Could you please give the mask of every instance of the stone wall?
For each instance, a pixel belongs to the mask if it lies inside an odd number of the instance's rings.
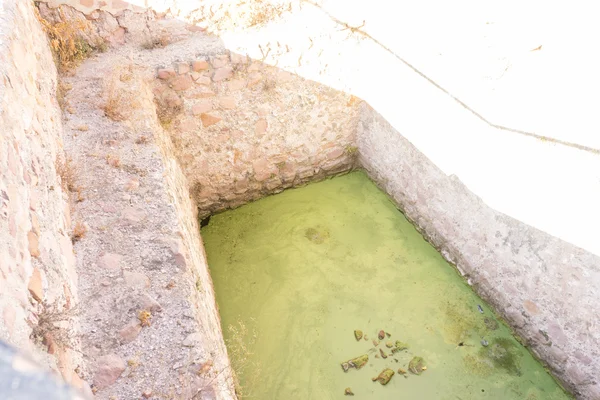
[[[39,362],[61,372],[66,381],[80,387],[84,385],[75,370],[80,360],[75,350],[79,347],[73,333],[76,327],[69,315],[77,301],[77,279],[75,271],[75,261],[71,239],[71,222],[67,190],[70,173],[63,154],[61,116],[56,97],[57,74],[45,35],[41,29],[30,1],[8,0],[3,3],[0,15],[0,118],[0,338],[33,354]]]
[[[365,104],[362,108],[357,135],[360,163],[379,186],[386,191],[416,227],[464,276],[477,292],[497,310],[516,331],[535,355],[548,364],[553,373],[574,393],[583,399],[600,400],[600,337],[598,333],[598,318],[600,307],[597,300],[600,296],[600,258],[574,246],[491,209],[465,187],[455,176],[447,176],[411,144],[374,110]]]
[[[163,113],[163,125],[167,125],[178,157],[202,216],[228,208],[235,207],[269,194],[351,169],[355,159],[354,135],[358,112],[358,101],[355,97],[241,55],[226,53],[201,55],[191,62],[181,62],[158,70],[158,78],[154,89],[159,109],[159,116]]]

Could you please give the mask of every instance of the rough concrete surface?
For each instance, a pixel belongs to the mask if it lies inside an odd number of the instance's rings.
[[[88,225],[87,233],[76,244],[80,292],[87,294],[81,300],[82,350],[87,360],[85,374],[93,381],[97,398],[182,398],[223,399],[234,398],[233,383],[222,335],[211,282],[187,185],[171,151],[168,138],[157,120],[151,87],[156,70],[123,57],[123,53],[105,54],[84,63],[73,77],[66,80],[73,86],[67,96],[69,111],[65,124],[65,144],[79,178],[86,185],[82,190],[83,201],[76,203],[74,217]]]
[[[80,378],[76,370],[81,361],[78,351],[77,324],[69,315],[78,299],[77,280],[71,236],[71,223],[64,169],[61,116],[56,99],[57,74],[47,42],[30,2],[8,0],[1,5],[0,24],[0,338],[29,352],[37,361],[61,374],[65,380],[80,388],[87,386]],[[68,332],[69,340],[63,340],[55,325],[61,325],[61,331]]]
[[[447,260],[454,264],[476,291],[497,310],[525,341],[536,356],[548,364],[552,372],[579,398],[596,400],[600,398],[599,366],[596,361],[600,355],[600,338],[597,327],[600,310],[597,300],[600,295],[600,258],[489,208],[454,176],[447,176],[421,153],[372,108],[363,104],[357,135],[360,165],[364,167],[372,179],[385,190],[417,228],[441,253]]]

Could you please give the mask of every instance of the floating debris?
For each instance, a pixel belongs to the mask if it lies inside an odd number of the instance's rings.
[[[386,385],[391,379],[394,374],[394,371],[388,368],[386,368],[376,377],[371,379],[373,382],[377,381],[382,385]]]
[[[395,343],[395,347],[396,351],[400,351],[405,350],[409,348],[409,346],[408,344],[398,340]]]
[[[483,339],[481,341],[481,345],[485,347],[486,347],[490,344],[489,343],[487,340]]]
[[[388,338],[391,337],[391,334],[387,332],[384,333],[386,334]]]
[[[394,343],[391,341],[387,341],[386,343],[386,347],[390,348],[394,347]]]
[[[487,329],[491,330],[495,330],[498,329],[499,326],[498,322],[494,319],[489,317],[485,317],[484,319],[484,323]]]
[[[406,375],[407,371],[401,368],[399,368],[398,371],[398,373],[402,375]]]
[[[351,389],[351,387],[350,389],[349,387],[345,389],[344,394],[347,396],[354,396],[354,394]]]
[[[424,370],[426,370],[425,362],[423,358],[418,356],[415,356],[409,363],[409,367],[408,367],[410,372],[416,375],[420,375]]]
[[[360,330],[355,330],[354,333],[355,337],[357,341],[361,340],[363,336],[363,332]]]
[[[384,353],[383,349],[378,349],[380,350],[380,354],[383,359],[386,359],[388,356]]]
[[[373,339],[372,342],[375,347],[379,345],[379,341],[378,341],[375,339]]]
[[[341,363],[342,369],[343,367],[344,372],[346,372],[351,368],[359,369],[363,367],[368,361],[368,356],[369,355],[365,354],[347,361]]]
[[[378,338],[381,340],[383,340],[385,337],[385,332],[382,330],[380,330],[378,334]]]
[[[368,335],[366,334],[365,333],[364,338],[365,341],[368,340]]]
[[[484,312],[483,307],[482,309],[481,305],[477,305],[477,307],[480,313],[483,314]]]

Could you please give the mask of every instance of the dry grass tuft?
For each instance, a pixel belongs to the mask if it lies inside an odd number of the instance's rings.
[[[182,113],[184,109],[182,101],[173,101],[173,99],[167,99],[160,97],[155,97],[156,112],[159,122],[163,128],[168,129],[171,125],[174,119]]]
[[[51,342],[63,348],[72,348],[72,341],[66,327],[71,318],[76,314],[76,307],[69,310],[58,311],[58,307],[54,304],[43,303],[41,311],[37,316],[37,324],[27,320],[27,321],[32,330],[29,338],[40,344],[47,344],[50,350]]]
[[[95,50],[106,51],[106,44],[104,42],[91,45],[87,42],[83,34],[89,27],[82,21],[78,21],[66,20],[59,9],[60,17],[61,22],[52,23],[42,18],[36,8],[36,15],[48,37],[51,50],[57,67],[60,72],[65,72],[70,70],[77,66],[84,60],[90,56]]]
[[[145,41],[141,45],[142,48],[146,50],[150,50],[158,48],[163,48],[170,44],[170,39],[167,33],[163,33],[159,35],[154,35],[150,37]]]
[[[107,117],[114,121],[122,121],[126,119],[122,106],[123,101],[123,97],[121,92],[116,89],[116,83],[113,81],[109,86],[107,92],[107,97],[106,101],[102,107],[104,112]]]
[[[62,189],[66,192],[74,192],[78,190],[78,188],[76,185],[76,178],[77,172],[71,159],[57,159],[55,163],[55,167],[58,175],[61,179],[61,185]]]
[[[151,312],[146,310],[141,310],[138,315],[138,319],[140,322],[142,327],[149,327],[151,324],[151,320],[152,316]]]
[[[86,235],[87,231],[87,226],[81,221],[77,221],[73,229],[73,231],[71,237],[72,242],[74,243],[82,239]]]

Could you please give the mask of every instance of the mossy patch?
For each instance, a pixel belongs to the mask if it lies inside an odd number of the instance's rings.
[[[371,379],[374,381],[378,381],[381,385],[385,385],[390,381],[394,374],[394,372],[392,369],[386,368],[376,377]]]
[[[520,358],[522,355],[517,346],[513,341],[507,338],[495,338],[488,347],[484,347],[479,350],[479,357],[490,360],[494,366],[494,367],[504,369],[507,373],[518,376],[521,375],[520,364]]]
[[[369,355],[365,354],[360,356],[341,363],[342,369],[346,372],[351,368],[360,369],[365,365],[367,364],[368,360],[368,356]]]
[[[327,228],[319,227],[312,227],[305,230],[305,237],[315,244],[321,244],[325,242],[330,236],[329,230]]]
[[[442,332],[447,343],[456,344],[463,342],[473,334],[483,335],[486,331],[486,327],[483,320],[480,315],[465,305],[466,303],[461,302],[459,303],[447,303],[444,308],[444,328]]]

